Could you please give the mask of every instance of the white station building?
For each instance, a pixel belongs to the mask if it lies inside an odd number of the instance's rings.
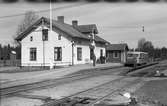
[[[44,66],[48,67],[53,68],[53,66],[68,65],[83,64],[88,63],[92,63],[93,48],[90,46],[92,41],[92,34],[94,34],[94,38],[95,44],[94,52],[96,56],[96,60],[97,59],[101,56],[105,56],[105,48],[107,41],[106,41],[98,36],[97,37],[98,32],[97,28],[95,24],[85,25],[78,25],[78,21],[74,20],[71,25],[64,22],[64,16],[58,16],[57,20],[52,20],[52,30],[50,30],[50,19],[43,17],[42,17],[29,27],[23,32],[19,35],[17,36],[16,40],[20,42],[21,44],[21,66],[40,66],[38,67]]]

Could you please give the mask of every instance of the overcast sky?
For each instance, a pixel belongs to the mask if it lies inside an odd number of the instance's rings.
[[[60,15],[66,16],[65,17],[65,22],[70,23],[71,25],[71,21],[75,19],[79,21],[79,24],[97,24],[97,25],[99,32],[99,36],[100,36],[111,43],[119,43],[121,42],[128,43],[129,47],[132,48],[136,47],[138,39],[143,38],[143,37],[153,42],[154,46],[157,47],[167,46],[167,4],[165,3],[106,3],[102,2],[98,3],[84,3],[78,2],[76,3],[58,3],[52,4],[53,8],[58,8],[57,10],[53,11],[53,18],[57,19],[55,18]],[[30,10],[36,11],[40,10],[49,9],[49,4],[41,3],[34,3],[36,4],[20,2],[22,3],[3,4],[2,2],[0,5],[0,17],[10,15],[23,13]],[[16,30],[18,25],[19,25],[21,20],[23,19],[24,15],[20,16],[19,16],[8,18],[0,18],[0,42],[4,44],[12,41],[12,36],[15,35]],[[49,17],[49,12],[45,12],[43,13],[38,13],[39,16]],[[142,32],[142,26],[145,26],[145,32]],[[65,8],[59,8],[60,7],[65,7],[63,6],[68,6]]]

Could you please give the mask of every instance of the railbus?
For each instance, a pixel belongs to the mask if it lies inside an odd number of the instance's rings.
[[[130,65],[143,65],[148,63],[148,53],[146,52],[139,52],[133,51],[135,52],[128,52],[127,55],[127,61],[125,62],[125,66]]]

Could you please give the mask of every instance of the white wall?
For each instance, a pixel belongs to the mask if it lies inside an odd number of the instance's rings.
[[[102,48],[103,52],[103,56],[105,56],[106,52],[105,48],[103,47],[96,47],[95,50],[96,59],[100,58],[100,51]]]
[[[43,57],[46,57],[44,58],[45,62],[45,66],[49,66],[54,64],[59,65],[67,65],[72,64],[72,46],[71,41],[63,36],[61,36],[61,40],[58,40],[58,36],[59,34],[53,31],[48,33],[48,41],[43,42],[42,40],[42,36],[41,27],[38,28],[27,36],[21,41],[22,45],[22,57],[21,62],[22,60],[22,66],[43,66]],[[74,64],[82,64],[89,63],[93,62],[90,60],[90,50],[89,45],[75,45],[74,48]],[[62,47],[62,61],[54,61],[54,47]],[[37,48],[37,60],[35,61],[30,61],[30,48],[33,47]],[[103,54],[105,57],[105,48],[103,47],[96,47],[95,50],[96,59],[98,59],[100,56],[100,50],[103,49]],[[80,61],[77,60],[77,47],[81,47],[82,49],[82,60]],[[30,41],[30,36],[34,37],[33,38],[33,41]],[[44,49],[44,53],[43,51]]]
[[[124,63],[126,62],[126,51],[122,51],[124,52],[121,52],[121,62]]]
[[[74,64],[79,64],[92,63],[92,60],[90,60],[90,50],[89,45],[75,45],[74,50]],[[94,50],[96,57],[96,59],[100,58],[100,50],[103,49],[103,56],[105,56],[105,48],[103,47],[95,47],[95,50]],[[80,61],[77,60],[77,47],[81,47],[82,49],[82,60]]]
[[[22,45],[22,57],[21,62],[22,60],[22,66],[42,66],[43,62],[43,54],[45,54],[45,65],[49,67],[51,62],[57,63],[61,63],[57,61],[54,61],[54,47],[62,47],[62,62],[66,62],[70,63],[72,60],[72,50],[71,41],[62,36],[60,41],[59,39],[58,41],[58,33],[54,32],[49,32],[48,37],[48,41],[45,41],[43,45],[42,36],[41,27],[40,27],[35,30],[35,31],[31,33],[27,36],[21,41]],[[37,60],[35,61],[30,61],[30,48],[32,47],[36,47],[37,49]],[[30,36],[34,37],[33,38],[33,41],[30,41]],[[43,47],[44,45],[44,53],[43,51]]]
[[[84,64],[88,62],[89,64],[90,62],[90,55],[89,46],[83,45],[75,45],[74,48],[74,64]],[[82,60],[80,61],[77,60],[77,47],[81,47],[82,49]],[[88,61],[87,62],[87,60],[88,60]]]

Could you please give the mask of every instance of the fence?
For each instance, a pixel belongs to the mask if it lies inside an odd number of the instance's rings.
[[[21,64],[21,60],[0,60],[0,67],[5,66],[20,66]]]

